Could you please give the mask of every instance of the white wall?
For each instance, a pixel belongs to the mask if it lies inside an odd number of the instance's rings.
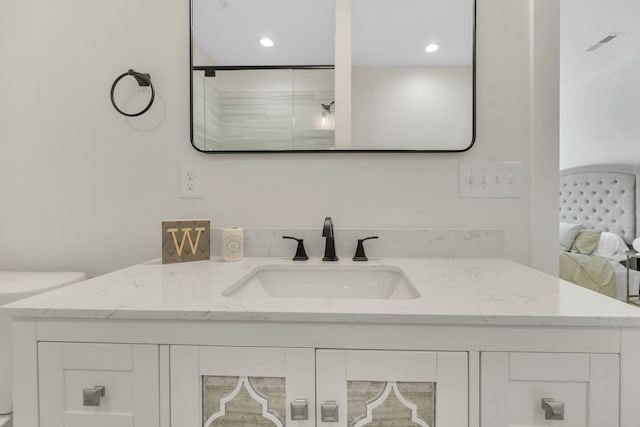
[[[640,54],[634,53],[623,62],[608,66],[583,80],[575,81],[571,84],[561,86],[560,168],[564,168],[599,163],[640,163],[640,125],[638,104],[640,99]]]
[[[557,209],[557,192],[533,207],[528,192],[523,199],[461,199],[457,197],[457,162],[464,160],[521,160],[528,166],[531,159],[529,63],[529,3],[510,0],[478,0],[477,139],[475,147],[467,153],[435,155],[395,154],[206,155],[196,152],[189,143],[189,73],[188,0],[137,0],[83,1],[5,0],[0,3],[0,199],[0,269],[79,270],[95,275],[160,255],[160,221],[167,218],[212,217],[215,226],[238,225],[248,227],[318,227],[318,239],[323,218],[331,214],[337,228],[362,227],[503,227],[507,256],[527,264],[530,260],[530,234],[547,232],[545,227],[529,229],[530,215]],[[109,102],[109,88],[115,77],[130,68],[150,73],[157,92],[156,103],[146,115],[131,120],[117,114]],[[178,172],[182,161],[202,166],[205,186],[203,200],[178,199]]]
[[[428,147],[432,149],[465,149],[471,144],[473,115],[472,109],[473,89],[473,79],[472,66],[434,67],[386,67],[354,66],[352,70],[352,143],[354,149],[376,148],[381,149],[393,149],[397,148],[419,150]]]
[[[531,103],[531,144],[530,159],[531,169],[530,202],[532,207],[530,221],[530,264],[536,268],[551,274],[559,275],[559,268],[557,254],[558,249],[559,173],[559,119],[560,21],[558,0],[530,0],[530,25],[534,30],[530,39],[531,71],[530,91]]]
[[[633,0],[561,0],[561,31],[560,140],[560,167],[564,168],[599,163],[640,163],[640,127],[638,101],[640,97],[640,62],[638,22],[640,22],[640,2]],[[603,38],[611,32],[624,33],[594,52],[585,52],[587,48]]]

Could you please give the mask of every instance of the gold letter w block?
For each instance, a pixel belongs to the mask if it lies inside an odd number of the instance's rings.
[[[163,263],[183,262],[209,259],[210,255],[210,222],[207,220],[195,220],[191,221],[163,221]],[[188,247],[185,251],[185,246],[188,241]]]

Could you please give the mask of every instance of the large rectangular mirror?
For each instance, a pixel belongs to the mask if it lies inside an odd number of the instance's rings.
[[[233,152],[286,152],[379,151],[455,152],[469,150],[475,139],[475,0],[228,0],[191,0],[191,141],[196,150],[212,153]]]

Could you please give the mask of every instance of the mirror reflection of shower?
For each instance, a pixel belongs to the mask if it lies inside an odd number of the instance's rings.
[[[271,150],[328,150],[335,146],[335,122],[333,108],[335,104],[334,66],[229,66],[206,65],[193,67],[193,138],[195,146],[206,151],[249,151],[267,147]]]

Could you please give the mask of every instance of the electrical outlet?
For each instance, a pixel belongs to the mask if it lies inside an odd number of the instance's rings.
[[[183,164],[180,173],[180,198],[202,198],[202,181],[201,170],[199,166],[192,164]]]

